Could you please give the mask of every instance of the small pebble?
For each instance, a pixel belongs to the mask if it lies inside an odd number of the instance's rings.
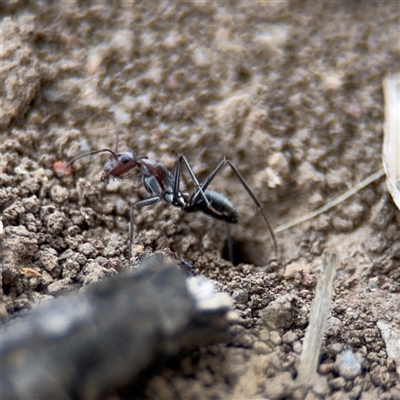
[[[50,193],[52,200],[59,204],[61,204],[67,201],[69,197],[69,193],[68,189],[65,188],[58,185],[56,185],[51,188]]]
[[[336,362],[338,370],[341,376],[346,379],[353,379],[361,373],[361,364],[357,358],[351,350],[347,350],[338,355]]]
[[[333,354],[338,354],[342,352],[343,348],[343,344],[341,343],[333,343],[328,347],[328,351]]]
[[[318,395],[322,396],[326,396],[329,392],[329,387],[328,380],[326,376],[322,376],[317,374],[315,379],[313,387],[313,391]]]
[[[298,335],[294,332],[292,331],[287,331],[282,337],[282,341],[283,343],[292,344],[298,339]]]
[[[332,389],[337,390],[343,389],[346,383],[345,379],[341,377],[337,377],[339,378],[335,378],[329,381],[329,383],[332,388]]]
[[[244,303],[248,302],[249,298],[249,293],[247,289],[243,289],[234,293],[233,296],[234,300],[238,303]]]

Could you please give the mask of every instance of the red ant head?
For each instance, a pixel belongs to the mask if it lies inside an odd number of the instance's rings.
[[[107,181],[110,176],[117,178],[126,173],[130,170],[138,165],[137,160],[134,154],[129,152],[117,153],[109,149],[104,149],[95,151],[83,154],[75,158],[65,165],[64,171],[67,171],[75,161],[79,159],[87,156],[101,153],[106,152],[111,153],[112,157],[106,163],[101,177],[101,181]]]
[[[128,172],[133,168],[137,166],[137,162],[136,158],[134,154],[130,152],[122,152],[124,153],[113,154],[113,157],[108,160],[104,167],[103,172],[101,177],[101,181],[107,181],[110,176],[117,178],[124,174]]]

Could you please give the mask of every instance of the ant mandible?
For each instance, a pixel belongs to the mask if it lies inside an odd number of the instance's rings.
[[[237,223],[238,215],[232,203],[225,197],[219,193],[207,189],[219,172],[225,165],[229,165],[252,200],[262,215],[273,241],[275,254],[277,254],[277,243],[263,207],[232,162],[224,158],[206,178],[203,182],[199,183],[186,157],[179,153],[174,165],[172,173],[162,163],[152,160],[145,156],[137,157],[133,152],[124,152],[118,153],[106,148],[101,150],[85,153],[71,160],[65,167],[66,169],[79,159],[91,155],[107,152],[111,154],[111,158],[105,164],[101,177],[101,181],[108,181],[110,177],[115,178],[120,178],[132,169],[138,167],[142,174],[142,181],[149,197],[132,205],[130,213],[130,219],[128,261],[130,266],[132,255],[132,246],[134,235],[134,223],[135,210],[140,207],[153,205],[162,199],[173,206],[181,208],[185,212],[191,212],[200,211],[210,216],[227,222],[231,224]],[[180,191],[180,185],[182,164],[184,165],[196,187],[195,192],[191,195]]]

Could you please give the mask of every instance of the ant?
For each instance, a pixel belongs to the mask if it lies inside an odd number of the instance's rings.
[[[207,189],[219,172],[225,165],[229,165],[250,197],[261,213],[269,231],[273,241],[275,254],[277,254],[277,242],[262,206],[232,162],[224,158],[206,178],[203,182],[199,183],[185,155],[179,154],[174,164],[172,173],[162,163],[152,160],[145,156],[138,157],[132,152],[124,152],[118,153],[107,148],[86,153],[72,159],[64,168],[69,167],[80,158],[106,152],[110,153],[111,157],[105,164],[101,177],[102,182],[108,181],[110,177],[115,178],[120,178],[135,167],[139,168],[142,174],[142,181],[149,197],[139,201],[131,206],[130,216],[128,260],[130,266],[135,222],[134,223],[135,210],[140,207],[153,205],[162,199],[168,203],[189,213],[199,211],[217,219],[233,224],[238,222],[238,215],[232,203],[221,194]],[[192,195],[180,191],[181,171],[184,165],[196,187],[196,189]]]

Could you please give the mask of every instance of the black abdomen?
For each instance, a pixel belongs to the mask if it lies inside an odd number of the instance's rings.
[[[211,191],[206,190],[204,193],[210,204],[211,208],[208,207],[202,195],[196,198],[196,203],[192,205],[185,208],[185,211],[190,212],[200,211],[217,219],[223,220],[229,223],[237,223],[238,219],[237,213],[232,203],[225,197],[217,192]]]

